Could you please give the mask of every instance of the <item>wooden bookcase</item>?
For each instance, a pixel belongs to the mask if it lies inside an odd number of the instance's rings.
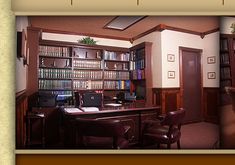
[[[235,35],[229,34],[221,34],[220,39],[220,86],[221,104],[224,105],[225,105],[230,103],[230,99],[228,95],[226,93],[225,88],[226,86],[231,87],[229,86],[235,87]]]
[[[151,65],[152,67],[151,60],[151,49],[152,43],[148,42],[144,42],[134,46],[130,49],[130,76],[132,81],[131,90],[133,92],[135,92],[137,101],[140,100],[144,101],[148,104],[152,104],[153,97],[152,92],[152,78]]]
[[[38,92],[59,95],[70,98],[69,104],[74,104],[75,96],[74,92],[79,91],[91,91],[102,92],[104,96],[104,100],[113,100],[118,94],[128,92],[135,92],[137,95],[137,100],[148,100],[152,103],[152,96],[150,92],[151,84],[151,66],[150,62],[151,54],[151,43],[142,43],[129,49],[127,48],[94,45],[92,46],[75,43],[55,41],[43,40],[40,39],[40,31],[38,31],[38,35],[35,34],[36,30],[28,28],[28,33],[32,41],[29,45],[30,53],[30,61],[28,73],[28,87],[29,95]],[[34,67],[30,65],[34,63]]]

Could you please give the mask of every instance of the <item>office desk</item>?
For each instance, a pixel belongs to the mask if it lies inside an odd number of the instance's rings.
[[[141,133],[143,126],[143,121],[149,119],[155,119],[160,111],[160,107],[158,106],[150,106],[143,104],[139,104],[133,103],[131,104],[127,104],[120,107],[116,107],[106,106],[102,108],[99,109],[99,111],[89,112],[83,112],[69,113],[65,112],[62,107],[64,120],[65,134],[65,143],[67,147],[72,148],[70,147],[75,147],[76,139],[76,129],[73,122],[73,119],[78,118],[91,118],[100,120],[117,119],[121,120],[124,125],[128,125],[131,127],[130,131],[128,135],[130,143],[134,144],[139,143],[140,143],[141,139]]]

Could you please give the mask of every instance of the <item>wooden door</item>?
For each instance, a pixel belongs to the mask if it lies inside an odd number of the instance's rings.
[[[186,110],[185,122],[193,122],[200,121],[202,116],[201,110],[202,108],[202,92],[201,65],[201,50],[196,49],[184,48],[180,48],[180,59],[181,65],[180,63],[181,83],[180,81],[181,88],[181,104]]]

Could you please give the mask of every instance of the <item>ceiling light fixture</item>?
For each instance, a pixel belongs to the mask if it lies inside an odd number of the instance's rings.
[[[118,16],[116,17],[107,24],[104,27],[104,28],[109,29],[120,30],[122,31],[128,28],[139,21],[146,17],[147,16]]]

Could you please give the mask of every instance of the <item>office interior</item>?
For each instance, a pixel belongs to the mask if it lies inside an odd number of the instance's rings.
[[[228,41],[225,41],[227,47],[222,44],[225,39],[232,40],[231,25],[235,20],[233,17],[190,16],[18,16],[16,20],[17,42],[16,73],[16,149],[133,149],[210,149],[233,148],[231,123],[233,114],[231,97],[232,89],[224,90],[225,86],[233,87],[233,71],[232,62],[227,62],[227,54],[234,53]]]

